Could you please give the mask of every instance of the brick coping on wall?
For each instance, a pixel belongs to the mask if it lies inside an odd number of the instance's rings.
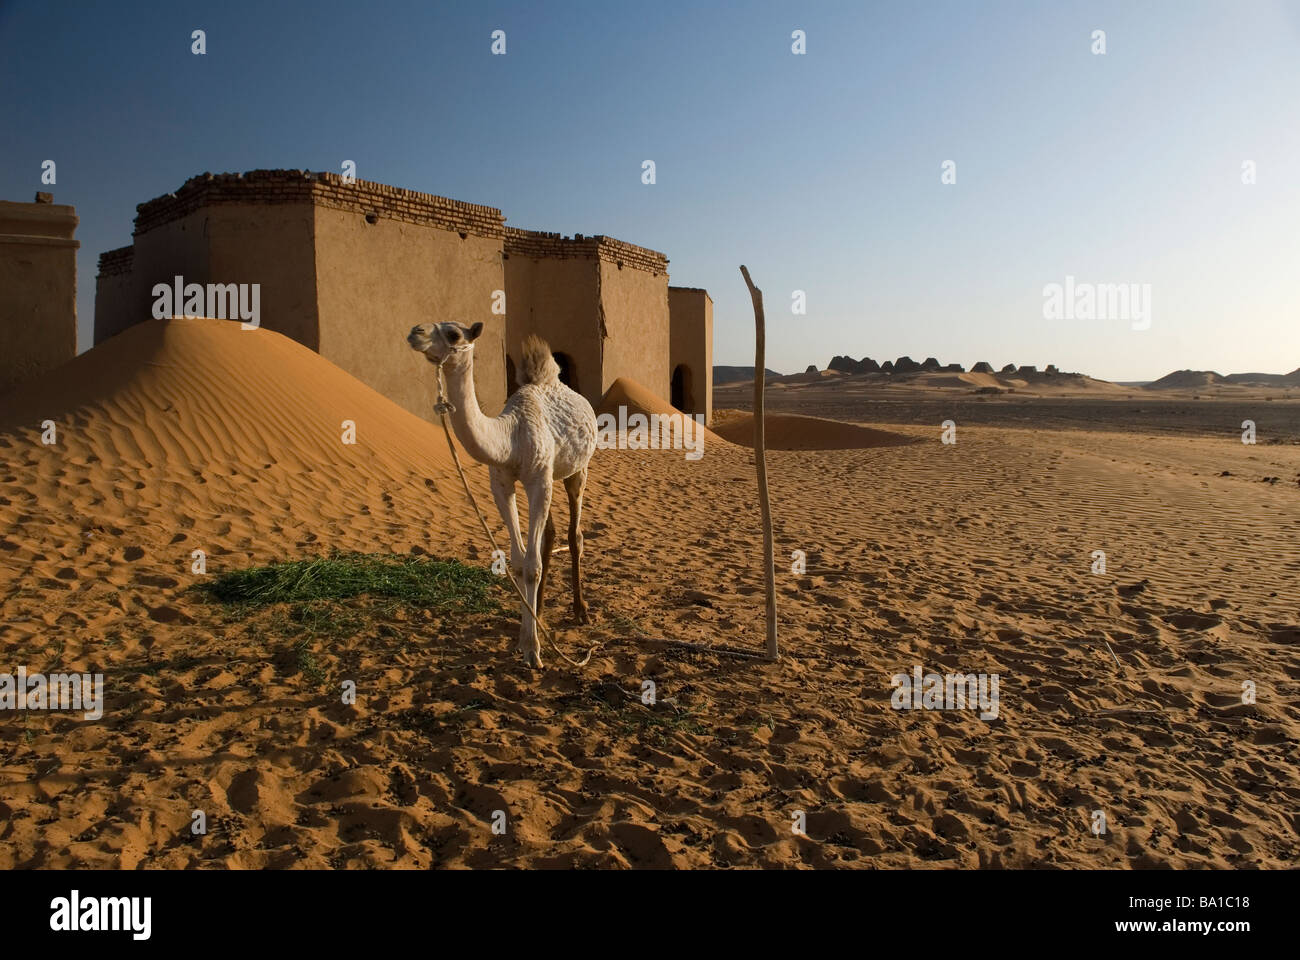
[[[137,236],[187,215],[203,206],[225,204],[309,204],[376,216],[380,218],[429,225],[479,237],[502,238],[505,218],[499,209],[358,179],[348,183],[340,173],[281,170],[258,170],[240,174],[204,174],[188,179],[179,190],[138,205],[134,232]]]
[[[135,237],[187,215],[204,206],[227,204],[308,204],[351,211],[384,219],[429,225],[469,235],[503,240],[503,254],[543,258],[592,258],[666,277],[669,260],[663,253],[602,235],[565,237],[560,234],[505,227],[506,218],[499,209],[362,180],[349,183],[339,174],[298,170],[257,170],[245,173],[204,174],[190,178],[178,191],[138,204],[134,233]],[[99,263],[101,276],[127,272],[131,269],[132,246],[102,253]]]
[[[134,253],[134,246],[127,246],[101,253],[98,262],[98,276],[103,277],[130,273],[132,269]]]
[[[538,259],[551,258],[557,259],[578,258],[599,259],[621,267],[627,266],[657,275],[667,273],[668,258],[662,253],[602,235],[586,236],[577,233],[571,238],[559,234],[506,227],[504,251],[507,256],[516,255]]]

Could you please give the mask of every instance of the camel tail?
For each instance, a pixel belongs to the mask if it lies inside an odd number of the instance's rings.
[[[525,384],[544,384],[558,379],[560,370],[547,343],[534,334],[530,334],[523,342],[520,383]]]

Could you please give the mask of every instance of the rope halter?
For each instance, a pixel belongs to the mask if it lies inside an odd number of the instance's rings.
[[[444,387],[444,381],[442,368],[443,362],[452,355],[449,353],[446,357],[436,360],[429,358],[430,362],[435,366],[438,396],[433,409],[440,416],[445,416],[455,412],[456,408],[445,396]],[[469,347],[462,347],[452,348],[452,353],[465,352]]]

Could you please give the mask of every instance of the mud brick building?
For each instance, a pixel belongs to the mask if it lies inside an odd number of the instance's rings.
[[[704,290],[670,287],[664,254],[605,236],[563,236],[508,227],[501,210],[328,173],[262,169],[244,174],[206,174],[189,179],[179,190],[138,206],[132,245],[100,255],[95,308],[96,344],[152,314],[153,288],[182,276],[186,284],[260,284],[260,325],[298,340],[415,414],[431,419],[427,366],[402,343],[405,333],[415,323],[448,320],[486,325],[476,347],[476,390],[486,413],[497,413],[513,385],[523,337],[533,331],[549,340],[566,381],[595,404],[617,377],[632,377],[666,399],[687,404],[687,412],[711,415],[712,304]]]
[[[73,206],[54,204],[50,193],[38,193],[34,203],[0,201],[0,395],[20,383],[73,358],[76,352],[76,254],[80,243],[72,238],[79,222]]]

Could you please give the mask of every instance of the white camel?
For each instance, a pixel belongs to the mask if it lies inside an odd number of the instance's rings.
[[[518,391],[509,397],[499,417],[485,417],[478,404],[473,381],[473,348],[484,326],[481,322],[469,327],[453,322],[417,324],[407,337],[409,345],[441,368],[452,405],[452,425],[457,438],[471,457],[489,466],[492,493],[510,537],[511,569],[528,602],[521,606],[521,626],[518,649],[527,665],[540,668],[542,663],[536,623],[528,611],[528,604],[541,616],[543,590],[555,536],[551,508],[553,481],[563,481],[569,498],[569,550],[571,559],[574,615],[580,624],[588,621],[581,589],[581,564],[583,545],[580,522],[588,465],[596,445],[596,418],[589,401],[559,380],[559,368],[544,340],[531,335],[524,341]],[[529,526],[526,547],[521,536],[515,489],[516,482],[522,482],[528,499]]]

